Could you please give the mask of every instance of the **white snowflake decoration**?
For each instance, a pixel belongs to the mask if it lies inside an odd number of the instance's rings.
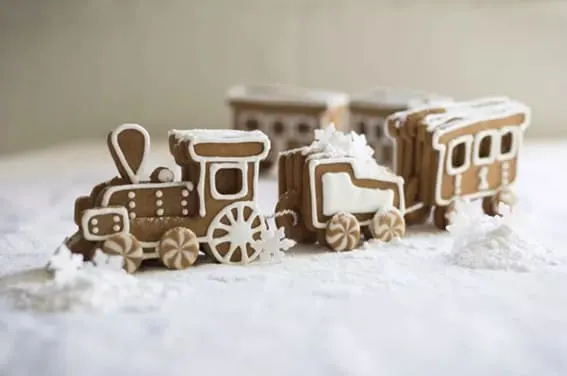
[[[105,253],[100,249],[96,249],[91,264],[96,267],[100,268],[116,270],[122,270],[123,266],[123,257],[119,255],[109,255]]]
[[[286,238],[284,228],[281,227],[276,230],[271,228],[262,231],[260,240],[254,243],[253,247],[255,250],[260,252],[260,261],[267,262],[281,262],[283,258],[284,252],[296,244],[294,241]]]
[[[319,152],[329,156],[338,157],[352,157],[362,161],[367,160],[373,160],[374,149],[368,145],[365,134],[358,134],[352,130],[349,134],[336,130],[334,123],[332,123],[324,129],[319,129],[315,130],[314,135],[315,140],[305,152]]]
[[[65,244],[61,244],[56,250],[48,262],[46,267],[49,272],[54,273],[65,271],[69,273],[76,271],[82,267],[83,263],[83,256],[80,254],[74,254]]]

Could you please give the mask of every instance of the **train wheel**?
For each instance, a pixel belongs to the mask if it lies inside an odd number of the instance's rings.
[[[119,255],[123,257],[123,268],[129,273],[133,273],[140,267],[143,257],[143,249],[140,243],[133,235],[126,233],[119,233],[109,237],[109,238],[104,241],[102,248],[103,252],[109,255]]]
[[[373,237],[384,242],[389,242],[396,238],[400,238],[404,236],[406,229],[406,224],[403,216],[398,209],[394,208],[384,212],[377,212],[373,218],[370,227]]]
[[[261,239],[262,234],[266,229],[266,219],[258,212],[253,203],[249,202],[236,202],[226,207],[218,213],[209,226],[208,233],[208,244],[211,254],[218,262],[228,264],[245,264],[255,260],[259,255],[262,249],[253,248],[253,244]]]
[[[433,219],[435,226],[442,230],[446,230],[446,229],[450,222],[450,217],[455,209],[453,204],[446,206],[436,206],[433,215]]]
[[[360,224],[354,215],[347,213],[336,213],[328,223],[325,233],[325,241],[327,246],[333,250],[338,252],[345,251],[349,251],[357,247],[360,241],[361,231]]]
[[[87,241],[83,236],[81,231],[76,231],[73,235],[66,239],[65,244],[69,249],[73,253],[82,254],[84,260],[91,260],[99,243]]]
[[[514,194],[510,189],[504,189],[493,196],[483,198],[482,203],[482,207],[485,214],[491,216],[501,215],[500,210],[500,205],[503,204],[507,206],[512,209],[516,203],[517,199]]]
[[[199,251],[199,243],[196,234],[190,229],[182,227],[175,227],[165,232],[157,246],[158,255],[165,266],[170,269],[185,269],[194,264],[198,257]]]
[[[292,191],[284,194],[280,197],[275,209],[276,214],[275,218],[276,226],[285,228],[286,237],[300,244],[314,244],[317,240],[317,232],[309,231],[306,227],[299,208],[300,197],[298,193]]]

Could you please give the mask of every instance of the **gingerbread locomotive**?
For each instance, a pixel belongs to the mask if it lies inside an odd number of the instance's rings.
[[[150,142],[148,132],[138,124],[122,124],[108,135],[108,146],[121,176],[95,186],[89,196],[81,197],[75,202],[75,221],[80,229],[65,242],[72,252],[83,254],[88,260],[99,247],[104,253],[123,256],[125,270],[133,273],[145,259],[159,259],[170,269],[185,269],[195,262],[201,248],[219,263],[244,263],[254,260],[261,250],[254,246],[266,228],[266,220],[258,211],[255,204],[258,182],[259,163],[269,153],[270,141],[261,131],[207,130],[170,131],[169,136],[170,151],[182,171],[180,181],[175,181],[173,171],[163,167],[155,168],[149,181],[141,181],[140,174],[148,153]]]

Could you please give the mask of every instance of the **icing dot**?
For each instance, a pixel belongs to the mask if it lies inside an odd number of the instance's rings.
[[[193,190],[194,188],[194,186],[192,182],[190,182],[187,184],[187,188],[190,190]]]
[[[93,233],[96,234],[99,232],[99,228],[98,227],[94,227],[92,230]]]
[[[115,223],[119,223],[121,220],[122,219],[118,216],[114,216],[113,219],[113,220]]]
[[[183,197],[187,197],[189,194],[189,190],[185,189],[183,191],[182,189],[182,193],[181,191]]]
[[[132,199],[136,197],[136,196],[135,192],[131,191],[129,192],[128,193],[128,198]]]
[[[160,208],[160,210],[159,208],[156,212],[158,216],[162,216],[164,214],[164,210]]]
[[[182,200],[181,203],[182,206],[187,206],[188,204],[187,200]]]
[[[113,227],[113,231],[118,232],[116,231],[120,231],[121,227],[118,225],[114,225]]]
[[[136,207],[136,203],[133,201],[129,201],[128,205],[130,208],[134,208]]]
[[[157,200],[156,203],[157,206],[162,206],[163,205],[163,201],[161,200]]]
[[[182,214],[186,216],[187,214],[188,216],[189,211],[187,209],[183,209],[182,212]]]
[[[98,220],[95,218],[94,217],[91,221],[91,225],[96,226],[98,224]]]
[[[131,219],[135,219],[136,218],[136,214],[135,212],[131,212],[130,211],[129,216]]]
[[[163,196],[163,192],[161,190],[157,190],[155,193],[156,198],[157,197],[161,197]]]

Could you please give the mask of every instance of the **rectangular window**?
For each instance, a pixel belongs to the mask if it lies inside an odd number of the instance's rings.
[[[235,200],[244,197],[247,193],[247,164],[243,162],[244,163],[215,163],[211,165],[210,178],[211,176],[210,182],[211,194],[214,199],[221,200]]]

